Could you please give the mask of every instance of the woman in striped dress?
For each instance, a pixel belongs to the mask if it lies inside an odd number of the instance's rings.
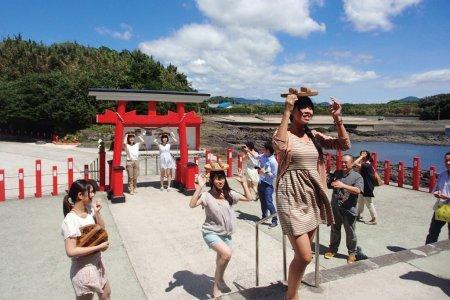
[[[276,186],[276,200],[280,223],[282,227],[283,233],[287,235],[295,252],[294,257],[289,266],[288,287],[285,299],[298,299],[298,289],[306,267],[312,261],[311,242],[319,223],[325,223],[329,226],[334,223],[330,202],[326,194],[326,174],[324,157],[322,148],[346,150],[350,148],[350,143],[348,135],[343,125],[341,114],[341,105],[332,97],[331,113],[338,132],[338,138],[327,136],[319,132],[309,129],[308,125],[314,113],[314,104],[308,96],[317,95],[317,92],[303,87],[300,92],[291,88],[286,98],[285,108],[280,125],[273,137],[273,144],[279,160],[279,169]]]

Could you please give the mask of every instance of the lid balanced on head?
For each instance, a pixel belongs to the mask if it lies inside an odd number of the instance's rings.
[[[281,97],[287,97],[287,95],[292,94],[294,94],[298,96],[299,97],[311,96],[315,96],[318,95],[318,91],[314,89],[307,87],[301,87],[300,90],[298,90],[294,88],[289,88],[289,91],[290,92],[281,94]]]
[[[229,167],[229,165],[225,163],[219,162],[212,162],[208,164],[205,164],[204,168],[208,171],[214,172],[215,171],[226,171]]]

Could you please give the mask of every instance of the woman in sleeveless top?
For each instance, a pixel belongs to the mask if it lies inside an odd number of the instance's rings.
[[[154,143],[158,145],[159,152],[160,166],[160,179],[161,185],[160,190],[163,191],[164,189],[164,179],[167,178],[167,191],[171,191],[171,183],[173,176],[173,170],[177,167],[174,159],[170,152],[171,145],[169,142],[169,135],[166,133],[162,133],[160,139],[161,143],[159,143],[155,137]],[[173,132],[170,132],[170,138],[175,142],[177,141]]]
[[[332,97],[331,112],[338,131],[338,138],[330,137],[309,129],[308,124],[314,113],[314,104],[308,96],[318,93],[302,87],[302,92],[291,89],[286,99],[285,108],[280,126],[274,135],[273,142],[279,161],[279,170],[277,178],[276,201],[279,218],[283,233],[287,235],[294,250],[295,254],[289,266],[288,287],[285,299],[298,299],[298,289],[306,267],[312,261],[311,243],[318,225],[323,222],[329,226],[334,223],[331,207],[326,192],[326,174],[322,148],[347,150],[350,146],[348,135],[343,125],[341,114],[341,105]]]
[[[100,213],[102,205],[100,200],[96,200],[93,204],[93,198],[98,187],[95,182],[84,180],[78,180],[73,182],[68,192],[63,201],[63,212],[65,217],[61,226],[61,233],[64,239],[66,254],[71,258],[72,262],[70,272],[70,277],[76,295],[76,299],[93,299],[94,294],[97,294],[99,298],[103,300],[110,299],[111,289],[106,276],[105,269],[102,259],[101,251],[108,249],[109,243],[105,242],[97,246],[85,247],[79,247],[76,245],[77,237],[81,236],[81,228],[88,225],[97,224],[105,228],[105,224]]]

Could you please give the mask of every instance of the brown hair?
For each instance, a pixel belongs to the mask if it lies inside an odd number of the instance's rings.
[[[160,138],[162,144],[163,140],[163,138],[166,138],[168,143],[169,141],[169,137],[167,133],[163,133]]]
[[[83,179],[80,179],[73,182],[67,194],[63,199],[63,213],[65,217],[69,212],[70,212],[74,205],[78,201],[78,194],[81,193],[84,195],[88,192],[90,187],[95,191],[96,191],[94,186],[93,186],[91,182]],[[71,201],[68,200],[70,199]]]
[[[302,96],[297,98],[299,99],[296,101],[294,105],[293,112],[297,110],[298,111],[305,108],[310,108],[314,113],[314,104],[310,98],[306,96]],[[311,130],[306,124],[304,128],[305,133],[311,140],[315,146],[319,154],[319,159],[323,160],[323,150],[321,145],[317,140]],[[293,117],[291,112],[290,120],[291,122],[293,121]]]
[[[228,184],[227,179],[226,181],[226,176],[224,171],[211,171],[210,174],[209,180],[209,184],[211,188],[211,190],[215,187],[214,182],[214,180],[215,178],[220,179],[219,180],[224,178],[225,180],[224,186],[222,190],[225,198],[228,202],[230,206],[233,204],[233,200],[230,193],[231,189]]]

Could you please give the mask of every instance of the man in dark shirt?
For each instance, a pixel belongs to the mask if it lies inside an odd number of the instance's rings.
[[[341,238],[341,228],[343,224],[346,234],[346,244],[349,255],[347,259],[347,263],[352,263],[356,261],[356,255],[357,239],[355,230],[356,216],[357,214],[356,207],[358,196],[364,189],[364,184],[363,179],[360,174],[352,169],[353,163],[353,157],[350,155],[344,155],[342,161],[341,170],[334,173],[331,184],[333,191],[331,202],[335,223],[331,226],[330,243],[329,250],[324,254],[325,258],[329,259],[335,256],[338,250]]]

